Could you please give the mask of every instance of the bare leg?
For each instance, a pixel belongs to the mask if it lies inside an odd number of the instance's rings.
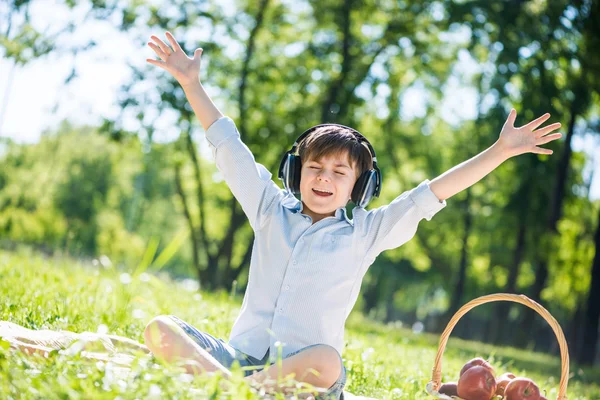
[[[220,372],[226,377],[231,377],[231,372],[206,351],[202,348],[191,338],[172,320],[168,317],[160,316],[153,319],[147,326],[144,332],[145,344],[156,357],[168,363],[186,361],[184,367],[189,374],[196,374]]]
[[[317,391],[324,392],[334,384],[340,375],[342,366],[341,367],[340,357],[335,349],[326,345],[312,347],[272,365],[265,369],[246,378],[249,381],[254,384],[260,384],[267,389],[286,392],[296,388],[294,387],[278,386],[277,381],[291,375],[295,381],[312,385]]]

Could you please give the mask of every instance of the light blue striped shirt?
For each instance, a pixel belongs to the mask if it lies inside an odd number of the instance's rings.
[[[224,116],[212,124],[206,132],[206,137],[215,157],[216,165],[247,216],[255,234],[250,265],[248,283],[240,313],[233,326],[230,336],[230,345],[260,360],[269,348],[272,360],[280,351],[283,356],[313,344],[326,344],[334,347],[341,355],[343,350],[345,321],[357,300],[362,280],[368,268],[382,251],[399,247],[414,236],[419,222],[424,218],[429,220],[446,205],[446,201],[440,201],[430,189],[428,179],[413,190],[403,193],[388,205],[371,210],[354,207],[352,221],[347,217],[345,208],[336,209],[335,215],[312,224],[312,218],[303,214],[301,201],[276,185],[271,178],[271,173],[262,165],[256,162],[248,147],[243,143],[233,121]]]

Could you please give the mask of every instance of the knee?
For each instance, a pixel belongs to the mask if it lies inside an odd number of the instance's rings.
[[[336,349],[331,346],[322,344],[318,346],[314,354],[314,361],[315,369],[318,371],[324,387],[329,388],[336,382],[340,375],[342,370],[342,360],[340,355]]]
[[[163,347],[174,334],[176,334],[177,326],[175,322],[168,316],[164,315],[160,315],[152,319],[147,325],[144,331],[144,338],[146,346],[150,349],[153,350]]]

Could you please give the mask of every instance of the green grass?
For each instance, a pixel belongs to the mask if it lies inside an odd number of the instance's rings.
[[[35,254],[15,254],[0,252],[0,320],[6,320],[34,329],[62,329],[77,332],[90,331],[95,333],[102,324],[108,328],[108,332],[141,341],[145,325],[154,315],[174,314],[216,337],[227,338],[241,302],[241,298],[232,298],[226,293],[207,293],[195,291],[184,283],[148,274],[130,277],[115,269],[86,265],[67,259],[44,258]],[[159,365],[147,358],[142,358],[132,366],[130,374],[123,374],[110,363],[100,362],[54,351],[48,358],[25,356],[8,348],[8,342],[0,341],[0,398],[13,398],[84,398],[139,399],[152,398],[224,398],[249,399],[257,397],[238,374],[227,394],[222,391],[218,377],[198,377],[192,382],[182,379],[181,370],[174,366]],[[381,325],[354,312],[347,326],[344,359],[348,374],[347,390],[355,394],[385,399],[430,399],[423,390],[430,378],[438,340],[436,335],[420,334],[392,325]],[[516,349],[493,347],[479,343],[450,339],[443,362],[443,381],[455,381],[462,365],[473,356],[489,357],[498,372],[510,371],[533,378],[546,392],[548,399],[556,399],[561,362],[555,357]],[[585,399],[600,399],[600,371],[596,369],[581,369],[572,365],[568,394],[570,400]]]

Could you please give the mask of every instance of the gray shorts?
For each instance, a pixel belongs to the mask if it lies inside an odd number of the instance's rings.
[[[234,348],[223,340],[214,337],[207,333],[201,332],[191,325],[175,316],[168,316],[181,327],[187,335],[191,337],[198,345],[207,351],[219,362],[228,369],[237,361],[244,370],[246,376],[263,369],[267,363],[269,358],[269,350],[261,360],[244,353]],[[336,381],[326,392],[316,397],[317,400],[344,399],[343,391],[346,381],[346,370],[342,361],[342,369],[340,375]],[[315,344],[291,353],[284,358],[290,357],[318,344]]]

